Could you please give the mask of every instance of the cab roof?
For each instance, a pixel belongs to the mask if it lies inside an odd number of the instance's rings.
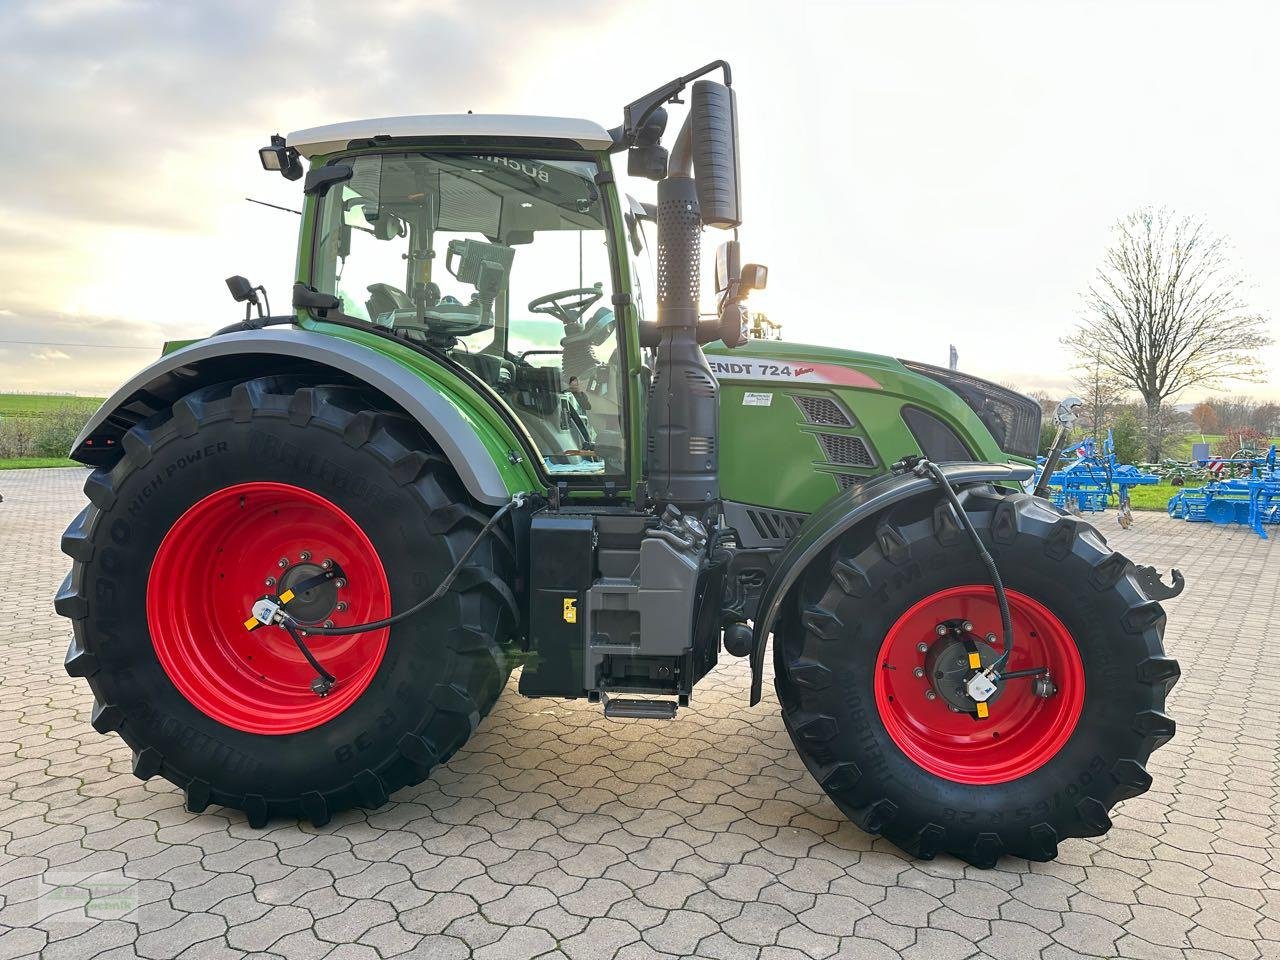
[[[607,149],[614,144],[609,133],[597,123],[583,119],[492,114],[457,114],[453,115],[423,115],[356,120],[299,130],[288,135],[287,143],[307,159],[346,148],[349,142],[384,137],[408,139],[470,137],[568,140],[589,151]]]

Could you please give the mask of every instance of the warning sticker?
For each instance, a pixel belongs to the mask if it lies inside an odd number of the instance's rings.
[[[773,394],[769,393],[745,392],[743,399],[743,406],[761,406],[766,407],[771,406]]]

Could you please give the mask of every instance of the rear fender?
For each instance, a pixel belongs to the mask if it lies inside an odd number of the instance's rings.
[[[122,435],[137,422],[204,384],[311,368],[335,370],[375,389],[416,420],[441,448],[471,494],[479,502],[496,506],[507,501],[513,493],[542,487],[529,469],[525,446],[511,430],[503,430],[477,390],[449,382],[455,378],[404,346],[376,350],[340,337],[298,329],[267,329],[217,335],[166,354],[120,387],[90,419],[72,447],[71,458],[90,465],[110,464],[120,456]]]
[[[765,646],[787,597],[808,566],[843,534],[894,504],[939,490],[933,478],[904,473],[883,475],[838,495],[808,517],[778,556],[762,592],[754,624],[750,659],[752,672],[751,706],[761,700]],[[951,463],[940,466],[952,484],[997,483],[1020,483],[1031,476],[1032,468],[1007,464],[977,463]]]

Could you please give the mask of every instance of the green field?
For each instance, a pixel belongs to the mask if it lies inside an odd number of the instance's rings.
[[[102,403],[102,398],[85,397],[51,394],[26,394],[0,393],[0,416],[35,417],[67,406],[93,409]]]
[[[69,467],[78,467],[83,466],[77,462],[63,458],[0,458],[0,470],[46,468]]]
[[[1182,488],[1163,483],[1149,486],[1136,486],[1130,489],[1130,498],[1132,509],[1141,510],[1166,511],[1168,502],[1173,495]]]

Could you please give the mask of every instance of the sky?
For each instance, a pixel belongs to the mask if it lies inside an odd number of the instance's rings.
[[[236,272],[266,286],[278,310],[286,306],[294,270],[297,218],[245,202],[245,196],[296,208],[301,186],[260,170],[256,151],[271,134],[359,117],[475,111],[581,116],[614,126],[626,101],[716,57],[731,61],[740,110],[744,258],[770,265],[770,287],[752,303],[782,325],[784,338],[944,363],[955,343],[963,370],[1021,388],[1065,395],[1071,387],[1070,359],[1058,342],[1081,318],[1082,297],[1117,219],[1145,204],[1201,217],[1232,241],[1235,266],[1250,280],[1246,296],[1280,341],[1280,142],[1280,58],[1273,56],[1280,16],[1276,4],[1198,3],[647,2],[630,3],[363,0],[359,3],[139,0],[0,0],[0,173],[0,389],[103,395],[156,355],[162,340],[201,336],[240,317],[222,281]],[[1226,389],[1280,400],[1280,346],[1266,350],[1267,381]],[[652,200],[653,185],[642,181],[633,192]]]

